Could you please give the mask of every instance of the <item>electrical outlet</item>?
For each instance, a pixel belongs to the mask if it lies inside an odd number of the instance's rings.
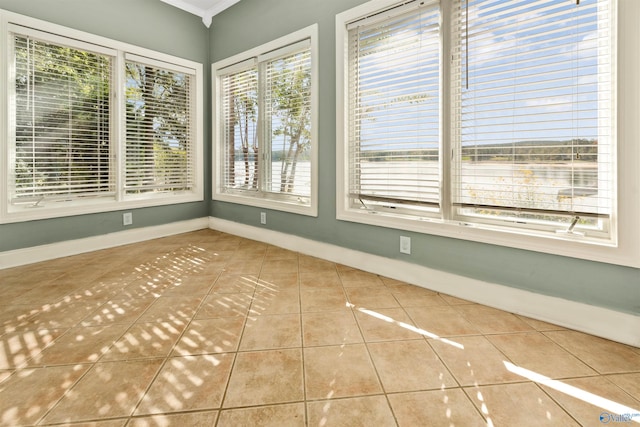
[[[128,213],[123,213],[123,226],[132,225],[133,221],[131,212],[126,212]]]
[[[411,238],[406,236],[400,236],[400,252],[404,254],[411,254]]]
[[[261,224],[265,224],[267,223],[266,216],[266,212],[261,212],[260,215],[260,222]]]

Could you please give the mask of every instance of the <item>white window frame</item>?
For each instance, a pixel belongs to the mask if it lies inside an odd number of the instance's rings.
[[[204,88],[203,65],[196,62],[69,28],[37,19],[6,11],[0,9],[0,57],[4,66],[0,68],[0,127],[3,131],[0,135],[0,206],[0,223],[10,223],[137,208],[204,201],[204,165],[203,161],[204,133]],[[95,45],[97,49],[115,51],[112,87],[111,126],[112,164],[116,194],[111,197],[90,198],[59,202],[53,202],[37,207],[10,205],[8,198],[10,179],[7,171],[11,170],[10,166],[11,132],[11,93],[9,48],[10,44],[10,28],[13,26],[32,28],[44,33],[50,33],[54,39],[61,37],[65,39],[79,40],[88,45]],[[191,191],[177,192],[159,192],[136,195],[126,194],[124,187],[124,161],[126,129],[125,124],[125,74],[124,67],[126,54],[144,58],[155,64],[162,64],[166,69],[187,70],[193,74],[194,87],[192,91],[193,111],[192,110],[194,147],[193,156],[194,186]]]
[[[640,267],[640,176],[640,79],[636,76],[640,63],[637,47],[640,43],[640,33],[634,30],[640,18],[640,3],[632,0],[612,0],[612,33],[618,47],[613,55],[617,62],[614,72],[617,87],[624,90],[615,91],[614,136],[617,140],[617,192],[614,196],[614,212],[611,219],[611,239],[583,238],[569,234],[544,232],[522,228],[510,228],[484,223],[469,223],[456,220],[451,200],[450,176],[452,172],[451,98],[448,64],[443,64],[442,101],[443,139],[445,148],[442,152],[443,176],[442,216],[438,217],[397,215],[391,212],[375,212],[351,206],[349,197],[348,144],[349,127],[348,118],[348,24],[404,3],[397,0],[373,0],[336,15],[336,140],[337,174],[336,190],[337,204],[336,219],[341,220],[497,245],[632,267]],[[447,50],[450,43],[452,2],[441,0],[442,44]],[[444,51],[442,58],[450,56]]]
[[[212,199],[216,200],[316,217],[318,213],[318,59],[318,44],[317,40],[318,26],[315,24],[284,36],[262,45],[212,64],[212,119],[213,127],[212,132],[213,144],[212,163],[213,167],[212,182]],[[224,158],[224,142],[223,127],[221,123],[222,106],[220,101],[221,87],[221,72],[226,68],[239,64],[245,63],[253,58],[268,58],[270,53],[305,40],[310,40],[311,68],[311,97],[310,101],[311,109],[310,164],[311,171],[310,198],[301,201],[260,191],[251,191],[231,192],[224,189]]]

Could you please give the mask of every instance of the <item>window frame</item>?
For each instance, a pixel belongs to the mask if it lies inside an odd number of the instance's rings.
[[[576,33],[559,35],[555,26],[580,30],[564,20],[577,18],[592,8],[601,20],[603,12],[612,17],[607,8],[596,3],[579,12],[575,3],[547,3],[540,6],[556,16],[556,22],[551,21],[545,16],[532,22],[517,25],[515,30],[520,32],[520,25],[524,25],[525,43],[535,43],[535,47],[525,49],[536,55],[535,48],[546,48],[541,58],[535,56],[535,61],[546,59],[554,69],[548,72],[532,72],[540,65],[532,63],[532,58],[519,58],[519,51],[513,46],[504,59],[499,53],[489,61],[489,78],[477,72],[469,56],[465,56],[465,49],[470,48],[469,55],[481,56],[479,68],[484,68],[483,47],[477,47],[475,52],[471,46],[486,42],[487,25],[491,28],[488,33],[495,37],[494,30],[504,37],[505,26],[514,31],[511,15],[507,18],[495,9],[491,9],[495,19],[479,18],[480,30],[476,29],[473,17],[467,30],[469,37],[475,39],[472,33],[479,32],[478,41],[465,42],[465,2],[458,2],[451,19],[452,46],[458,44],[460,48],[452,49],[451,75],[455,76],[451,90],[458,108],[450,109],[454,125],[451,144],[455,154],[451,175],[452,189],[453,219],[462,222],[479,223],[501,227],[512,227],[552,233],[565,232],[575,226],[576,235],[586,233],[596,241],[616,243],[610,232],[611,216],[610,207],[615,210],[611,196],[615,180],[611,179],[615,170],[614,152],[609,154],[608,149],[615,150],[616,141],[613,135],[613,121],[607,126],[607,117],[615,111],[614,100],[611,95],[614,91],[614,38],[601,50],[599,46],[596,58],[598,69],[607,69],[611,81],[606,80],[606,76],[592,75],[598,98],[584,103],[584,86],[574,82],[557,88],[565,94],[558,94],[556,90],[528,81],[543,78],[553,84],[561,79],[578,79],[566,76],[567,69],[577,74],[584,69],[595,69],[593,65],[584,64],[580,48],[584,41],[585,33],[580,33],[580,45],[575,45]],[[516,157],[528,156],[527,150],[535,150],[536,144],[552,142],[553,137],[560,139],[570,150],[571,160],[575,149],[580,160],[580,149],[589,145],[581,145],[582,122],[592,126],[594,121],[600,122],[595,137],[598,154],[595,161],[597,186],[595,198],[607,201],[603,204],[589,200],[572,199],[564,202],[571,206],[564,209],[558,205],[559,191],[567,191],[551,182],[537,181],[532,169],[554,165],[554,161],[517,161]],[[510,145],[511,152],[499,151],[508,161],[496,162],[471,162],[465,159],[465,151],[471,149],[482,151],[486,146],[491,150],[503,150],[500,142],[482,145],[487,133],[501,141],[517,138],[520,146]],[[483,179],[489,173],[495,173],[506,164],[512,167],[512,176],[492,182],[488,187],[475,187],[475,178]],[[546,105],[542,108],[529,105],[541,98],[541,94],[551,97],[557,96],[563,105],[551,115]],[[579,165],[567,161],[555,164],[557,171],[567,173],[572,179],[579,174]],[[568,67],[557,59],[550,61],[560,51],[566,56],[567,45],[579,51]],[[538,194],[530,191],[529,180],[532,176],[531,187],[548,187],[557,192],[552,203],[551,192]],[[507,104],[502,121],[497,117],[491,103]],[[557,46],[537,39],[552,35],[566,43]],[[545,125],[552,127],[566,136],[543,135]],[[508,73],[513,65],[517,66],[510,86],[503,73]],[[597,103],[598,118],[589,120],[579,116],[596,110]],[[487,191],[496,198],[512,199],[511,203],[497,202],[482,191]],[[496,70],[495,61],[508,60],[504,69]],[[523,136],[510,136],[516,127],[523,128]],[[553,121],[547,123],[539,122],[542,114]],[[478,132],[467,124],[480,122]],[[567,91],[571,91],[572,103],[566,102]],[[571,182],[568,190],[579,190],[577,185]],[[516,86],[515,80],[525,85],[520,91]],[[465,129],[473,129],[469,136],[465,139]],[[484,170],[476,176],[474,166]],[[545,25],[545,32],[537,31],[540,25]],[[518,190],[518,185],[524,185],[528,190]],[[508,99],[501,91],[508,93],[514,99]],[[597,28],[596,32],[605,31],[609,28]],[[468,8],[480,6],[469,2]],[[520,74],[529,73],[527,81]],[[578,223],[584,218],[589,224]],[[471,176],[465,179],[465,169]],[[572,120],[565,120],[569,112]],[[467,61],[471,64],[468,70],[465,65]],[[528,112],[522,107],[526,102]],[[471,82],[465,87],[466,78]],[[472,194],[476,189],[480,194]]]
[[[33,18],[0,9],[0,57],[6,59],[7,65],[0,68],[0,127],[5,130],[0,136],[0,219],[0,223],[12,223],[129,209],[204,201],[204,165],[203,161],[204,137],[204,91],[203,64],[174,56]],[[53,202],[42,207],[32,208],[27,206],[17,207],[9,202],[10,171],[11,151],[14,145],[11,112],[12,92],[10,78],[12,64],[10,47],[12,27],[31,28],[38,32],[51,34],[51,39],[45,40],[54,43],[58,40],[77,40],[88,46],[96,46],[96,50],[114,50],[111,89],[111,122],[110,126],[111,164],[116,194],[110,197],[81,198],[69,201]],[[180,70],[188,69],[192,74],[194,83],[191,92],[193,178],[194,186],[190,191],[145,193],[138,195],[126,194],[124,157],[126,144],[125,73],[124,68],[127,55],[133,55],[157,64],[164,64],[165,68]]]
[[[8,193],[14,192],[15,205],[28,205],[43,206],[67,198],[75,200],[85,197],[92,199],[114,197],[116,192],[115,166],[113,160],[114,154],[112,141],[115,135],[113,126],[114,116],[113,106],[115,102],[113,85],[115,80],[114,67],[117,51],[78,40],[42,32],[36,29],[17,25],[9,24],[8,34],[15,34],[19,37],[30,41],[26,46],[30,44],[69,48],[79,52],[83,52],[102,57],[109,62],[108,93],[108,111],[107,115],[109,123],[106,133],[108,144],[108,153],[103,158],[108,163],[109,177],[107,190],[103,192],[89,191],[65,195],[66,186],[60,189],[62,194],[51,194],[47,191],[23,198],[17,188],[17,181],[9,182]],[[9,130],[8,149],[11,153],[9,158],[18,157],[18,137],[17,132],[19,128],[17,121],[25,119],[18,114],[18,101],[9,103],[8,108],[10,125]],[[58,97],[61,101],[73,99],[76,94],[70,91],[66,94],[59,90],[52,93],[45,87],[41,90],[37,88],[29,90],[35,99],[28,99],[28,104],[39,104],[37,98],[46,97],[41,103],[48,104]],[[14,82],[18,80],[14,74],[18,66],[10,62],[9,93],[12,99],[18,99],[18,89]],[[66,129],[55,125],[62,123],[55,123],[52,133],[57,135],[58,131],[77,131],[76,127],[71,124]],[[17,50],[12,36],[8,53],[11,59],[17,57]],[[13,161],[8,166],[8,176],[15,175],[18,161]],[[36,172],[47,168],[34,161],[31,166]],[[56,155],[57,164],[56,173],[65,166]],[[51,85],[61,84],[60,76],[56,76],[55,80],[50,82]],[[37,138],[36,147],[40,145],[46,138]],[[67,143],[73,143],[74,138],[61,138]],[[69,159],[65,165],[73,164],[76,159]],[[35,121],[28,130],[34,130],[37,126]],[[27,60],[27,69],[34,65],[31,61]],[[64,65],[62,60],[53,66]],[[91,105],[85,111],[91,110],[95,105]],[[70,114],[79,111],[71,109]],[[19,211],[20,207],[16,207],[12,210]],[[9,204],[13,203],[9,194]],[[33,153],[41,151],[34,149]],[[57,145],[53,142],[51,146]],[[54,153],[46,152],[51,155]]]
[[[212,138],[213,142],[212,159],[213,170],[212,177],[212,200],[221,201],[287,212],[314,217],[318,216],[318,59],[318,25],[314,24],[259,46],[216,62],[211,65],[212,81]],[[309,39],[311,70],[310,107],[311,111],[310,148],[310,190],[309,203],[301,203],[293,197],[277,193],[269,193],[261,190],[253,191],[244,190],[240,191],[230,191],[225,186],[225,159],[224,126],[222,125],[221,84],[224,69],[232,69],[236,64],[240,68],[254,58],[267,58],[263,61],[256,60],[255,66],[259,69],[264,69],[267,62],[279,56],[271,57],[271,53],[292,46]],[[261,124],[264,120],[259,112],[257,128],[258,136],[267,128]],[[258,105],[263,102],[263,94],[259,94]],[[264,176],[264,169],[259,171]]]
[[[613,140],[617,148],[615,177],[617,192],[613,196],[613,211],[610,239],[584,238],[567,234],[553,233],[523,228],[504,227],[496,224],[465,221],[456,216],[452,200],[453,146],[453,115],[451,111],[453,99],[449,64],[443,63],[441,90],[442,104],[442,131],[443,149],[441,153],[442,169],[442,215],[438,217],[398,214],[391,211],[370,212],[350,205],[348,158],[349,142],[348,103],[348,24],[404,3],[397,0],[372,0],[336,15],[336,164],[337,172],[336,191],[337,207],[336,218],[340,220],[509,247],[626,266],[640,267],[640,226],[637,220],[640,215],[639,187],[640,178],[640,134],[640,127],[638,117],[640,98],[640,81],[633,75],[640,62],[633,50],[640,38],[634,30],[634,19],[640,19],[640,4],[622,0],[612,0],[611,5],[614,69],[614,85]],[[452,2],[441,0],[441,10],[443,58],[449,58],[452,40],[451,17],[453,13]],[[616,87],[625,87],[624,91],[617,92]]]
[[[197,79],[196,75],[191,73],[193,70],[187,67],[134,54],[128,52],[124,54],[124,64],[133,63],[140,65],[152,67],[157,71],[160,70],[169,71],[173,73],[189,75],[190,84],[189,92],[185,98],[188,99],[189,105],[193,106],[199,95]],[[123,111],[124,118],[122,120],[125,133],[123,148],[122,163],[123,173],[121,177],[122,181],[120,189],[124,199],[136,199],[157,197],[158,193],[152,192],[148,193],[133,194],[129,191],[133,188],[127,185],[127,176],[126,166],[127,156],[126,151],[129,146],[129,142],[126,138],[127,122],[126,111]],[[202,158],[201,153],[197,154],[193,148],[196,144],[195,138],[191,137],[194,141],[189,142],[192,149],[187,153],[186,163],[189,163],[188,167],[192,171],[194,176],[186,179],[188,181],[192,179],[194,188],[200,181],[196,181],[197,160]],[[190,128],[190,134],[195,134],[197,123],[193,118],[191,113],[190,118],[191,125]],[[173,190],[168,194],[184,194],[190,192],[189,190]],[[125,102],[129,102],[127,98],[125,94]]]
[[[439,5],[432,1],[406,3],[387,13],[370,16],[349,26],[349,47],[364,63],[362,67],[358,62],[349,67],[349,75],[359,83],[348,96],[349,119],[355,122],[348,142],[358,147],[349,150],[349,162],[354,167],[350,171],[350,192],[353,205],[381,212],[399,213],[414,211],[426,216],[439,215],[441,207],[440,165],[441,145],[441,96],[440,89],[442,77],[439,17]],[[392,159],[397,156],[410,159],[406,165],[419,165],[420,159],[436,157],[436,168],[432,172],[421,175],[422,181],[418,181],[408,188],[399,189],[400,183],[409,182],[407,167],[401,167]],[[407,133],[406,147],[394,147],[397,128]],[[388,30],[401,39],[388,43],[377,43]],[[376,178],[383,173],[392,176],[387,185]],[[409,115],[417,116],[416,123],[407,123]],[[418,91],[406,95],[409,84]],[[384,67],[384,79],[380,78],[380,69]],[[383,161],[370,161],[373,152],[373,159],[383,159]],[[388,143],[386,147],[379,147],[383,141]],[[411,46],[421,51],[412,51]],[[399,116],[402,123],[397,124]]]

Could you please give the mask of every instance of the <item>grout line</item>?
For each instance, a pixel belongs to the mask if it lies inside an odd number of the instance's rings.
[[[565,406],[561,404],[561,402],[557,400],[549,393],[539,384],[533,381],[529,381],[529,382],[534,384],[537,388],[553,402],[557,405],[558,408],[562,411],[571,419],[575,421],[578,425],[582,425],[582,424],[578,419],[574,417],[570,411]]]
[[[129,417],[132,417],[139,408],[152,387],[157,380],[163,370],[171,360],[180,356],[173,356],[175,349],[190,326],[204,303],[215,282],[219,278],[220,274],[219,272],[215,279],[209,287],[208,292],[201,299],[198,305],[180,333],[166,355],[162,357],[163,360],[155,374],[146,387],[139,400],[134,407]],[[140,319],[143,314],[147,312],[154,303],[159,299],[157,298],[136,320]],[[127,331],[136,324],[135,320]],[[180,243],[179,247],[183,247],[185,245]],[[176,297],[176,295],[169,295],[169,297]],[[120,338],[122,338],[127,334],[126,333]],[[115,342],[110,348],[114,346]],[[157,261],[158,257],[155,258]]]
[[[355,311],[356,305],[349,301],[346,290],[342,281],[342,277],[340,276],[341,283],[343,284],[343,289],[345,292],[345,296],[346,304],[350,307],[351,313],[356,323],[358,329],[363,340],[363,344],[372,367],[374,371],[380,387],[382,395],[387,403],[387,406],[396,424],[399,425],[396,413],[394,411],[388,396],[388,393],[382,380],[379,370],[374,361],[369,347],[369,343],[364,334],[362,327],[358,321]],[[386,287],[383,282],[383,286]]]
[[[301,349],[300,347],[301,358],[302,390],[304,402],[303,403],[304,423],[305,427],[309,425],[309,416],[307,404],[308,400],[307,393],[306,374],[305,349],[307,348],[304,337],[304,332],[302,302],[302,298],[300,264],[300,254],[297,252],[297,270],[298,300],[300,332],[300,337]]]
[[[233,358],[229,372],[229,373],[226,379],[226,383],[221,398],[220,403],[219,412],[214,425],[217,426],[221,417],[222,411],[230,408],[224,408],[224,406],[230,386],[230,381],[233,375],[239,353],[241,353],[240,348],[249,319],[253,310],[253,306],[256,299],[256,295],[260,281],[260,272],[255,276],[257,282],[251,294],[251,301],[245,313],[242,327],[239,333],[236,350],[233,354]],[[264,250],[262,262],[264,263],[264,258],[266,254],[266,249]],[[238,245],[238,250],[240,250],[240,245]],[[262,271],[262,264],[260,269]]]
[[[93,362],[87,369],[73,384],[69,386],[59,399],[46,411],[43,414],[36,422],[35,424],[38,425],[50,414],[55,410],[58,406],[71,391],[74,388],[79,384],[81,380],[85,378],[96,366],[97,362]],[[59,365],[62,366],[76,366],[78,365],[73,365]],[[44,370],[48,367],[43,367]]]

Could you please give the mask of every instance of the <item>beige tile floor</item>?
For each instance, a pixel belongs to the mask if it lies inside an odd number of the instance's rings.
[[[469,302],[262,243],[208,230],[0,271],[0,425],[188,426],[544,426],[603,426],[600,417],[623,412],[640,423],[640,349],[627,346]],[[616,423],[616,418],[603,419],[611,425],[630,425]]]

